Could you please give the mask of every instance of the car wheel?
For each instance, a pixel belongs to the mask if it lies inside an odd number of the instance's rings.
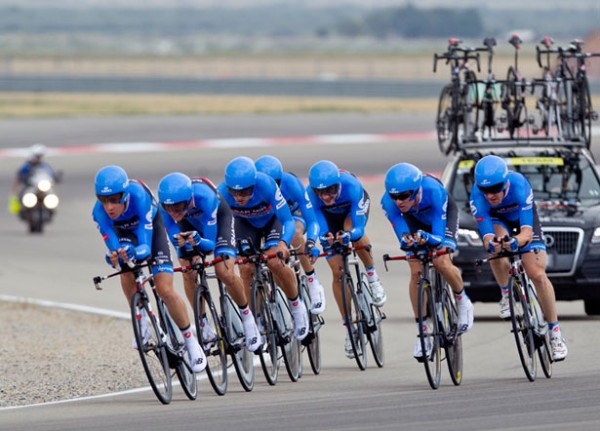
[[[586,299],[588,300],[584,300],[584,309],[586,314],[591,316],[592,315],[600,315],[600,300],[596,300]]]

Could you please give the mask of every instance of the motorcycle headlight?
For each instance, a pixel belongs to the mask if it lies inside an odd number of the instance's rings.
[[[52,184],[49,180],[45,179],[44,180],[40,180],[37,185],[38,189],[43,192],[46,192],[50,190],[52,186]]]
[[[483,242],[476,231],[468,229],[459,229],[457,237],[457,244],[460,245],[479,246],[483,246]]]
[[[600,243],[600,227],[597,227],[594,231],[591,240],[592,243]]]
[[[21,199],[23,206],[27,208],[33,208],[37,203],[37,197],[34,193],[28,192],[23,195]]]
[[[53,194],[49,194],[44,198],[43,202],[47,209],[54,209],[58,206],[59,202],[57,195]]]

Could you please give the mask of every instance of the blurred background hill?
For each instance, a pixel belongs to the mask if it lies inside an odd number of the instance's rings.
[[[479,40],[485,36],[494,36],[503,41],[512,32],[518,31],[526,41],[534,41],[542,35],[549,34],[558,39],[584,38],[600,25],[600,2],[592,0],[529,0],[525,1],[509,0],[497,1],[455,0],[451,2],[438,0],[403,1],[383,0],[302,0],[130,0],[0,0],[0,53],[118,53],[170,55],[241,51],[252,52],[293,51],[362,52],[397,52],[419,50],[429,40],[455,36]]]

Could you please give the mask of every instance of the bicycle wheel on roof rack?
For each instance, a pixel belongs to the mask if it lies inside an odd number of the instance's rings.
[[[453,104],[454,84],[447,84],[442,90],[439,100],[436,121],[436,127],[438,139],[438,143],[440,150],[444,155],[448,155],[452,151],[456,149],[456,145],[458,129],[458,113]]]

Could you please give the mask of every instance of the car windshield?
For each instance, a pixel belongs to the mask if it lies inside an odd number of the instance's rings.
[[[552,201],[556,200],[571,202],[586,206],[600,205],[600,184],[592,166],[585,157],[574,154],[562,154],[558,156],[546,157],[503,157],[511,170],[522,173],[528,180],[533,190],[535,199],[539,201]],[[457,168],[457,173],[452,185],[452,194],[456,201],[466,205],[473,185],[473,179],[472,175],[475,161],[468,159],[459,161]]]

